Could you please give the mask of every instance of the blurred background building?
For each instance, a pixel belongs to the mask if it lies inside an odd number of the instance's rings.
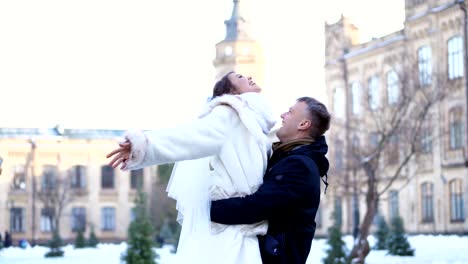
[[[467,65],[467,19],[465,1],[441,0],[405,0],[406,17],[403,30],[359,44],[359,31],[348,18],[342,16],[338,22],[325,25],[326,50],[325,77],[330,109],[333,113],[333,124],[328,135],[331,165],[329,180],[332,186],[329,194],[323,196],[318,222],[317,235],[326,235],[331,212],[336,211],[344,232],[353,234],[362,222],[366,211],[367,176],[359,166],[372,155],[372,149],[379,149],[378,142],[385,142],[381,146],[380,157],[376,176],[379,183],[377,190],[381,194],[378,204],[376,217],[381,216],[388,221],[395,216],[401,216],[409,233],[468,233],[468,223],[466,219],[466,205],[468,201],[468,169],[467,102],[468,98]],[[396,168],[406,162],[407,146],[412,143],[389,133],[377,133],[389,128],[391,120],[384,115],[398,113],[402,101],[423,102],[423,98],[404,98],[417,88],[435,92],[444,90],[446,94],[429,110],[427,119],[422,122],[421,134],[416,137],[415,152],[394,182],[390,182]],[[353,163],[353,153],[367,154],[362,156],[357,165]],[[409,113],[413,124],[420,121]],[[382,141],[382,135],[389,138]]]
[[[152,193],[157,170],[153,167],[126,172],[108,166],[107,153],[116,147],[116,143],[124,131],[110,130],[63,129],[58,127],[50,129],[0,128],[0,154],[4,160],[2,166],[3,170],[0,179],[0,231],[10,231],[14,240],[26,239],[32,242],[43,242],[49,239],[54,226],[58,227],[63,238],[67,240],[74,239],[76,232],[80,230],[88,233],[93,227],[98,237],[105,241],[121,240],[126,238],[128,225],[132,218],[132,209],[136,191],[140,186],[145,192]]]

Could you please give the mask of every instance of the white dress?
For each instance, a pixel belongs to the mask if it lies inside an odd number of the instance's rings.
[[[132,151],[130,159],[125,165],[125,170],[139,168],[150,165],[177,162],[168,187],[168,195],[176,200],[182,229],[178,250],[174,263],[233,264],[262,264],[256,235],[267,233],[267,222],[262,222],[252,225],[223,225],[210,222],[209,215],[210,200],[244,196],[255,192],[260,185],[267,165],[268,155],[271,146],[268,133],[275,123],[271,111],[261,96],[256,93],[246,93],[241,95],[224,95],[211,101],[202,115],[191,124],[173,129],[165,129],[143,133],[139,132],[128,132],[125,137],[132,142]]]

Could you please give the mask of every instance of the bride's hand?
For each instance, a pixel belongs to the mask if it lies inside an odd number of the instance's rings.
[[[127,161],[129,160],[131,151],[131,142],[127,141],[120,143],[119,144],[119,148],[113,150],[113,151],[106,155],[106,158],[110,158],[110,157],[114,156],[109,165],[115,168],[122,164],[121,168],[122,170],[125,166]]]

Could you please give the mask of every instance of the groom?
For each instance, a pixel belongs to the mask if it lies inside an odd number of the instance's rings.
[[[211,208],[211,220],[218,223],[231,225],[240,224],[252,224],[266,219],[270,223],[266,236],[259,236],[259,243],[263,264],[302,264],[306,263],[315,231],[315,217],[320,203],[320,178],[326,175],[329,165],[326,155],[328,148],[323,134],[329,129],[331,116],[324,105],[314,98],[302,97],[287,112],[282,114],[282,127],[276,132],[280,142],[273,144],[273,153],[269,161],[263,184],[255,193],[246,196],[213,201]]]

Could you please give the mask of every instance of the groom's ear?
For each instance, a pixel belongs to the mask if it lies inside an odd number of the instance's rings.
[[[312,123],[311,120],[307,119],[303,119],[299,124],[298,126],[298,130],[307,130],[311,127]]]

